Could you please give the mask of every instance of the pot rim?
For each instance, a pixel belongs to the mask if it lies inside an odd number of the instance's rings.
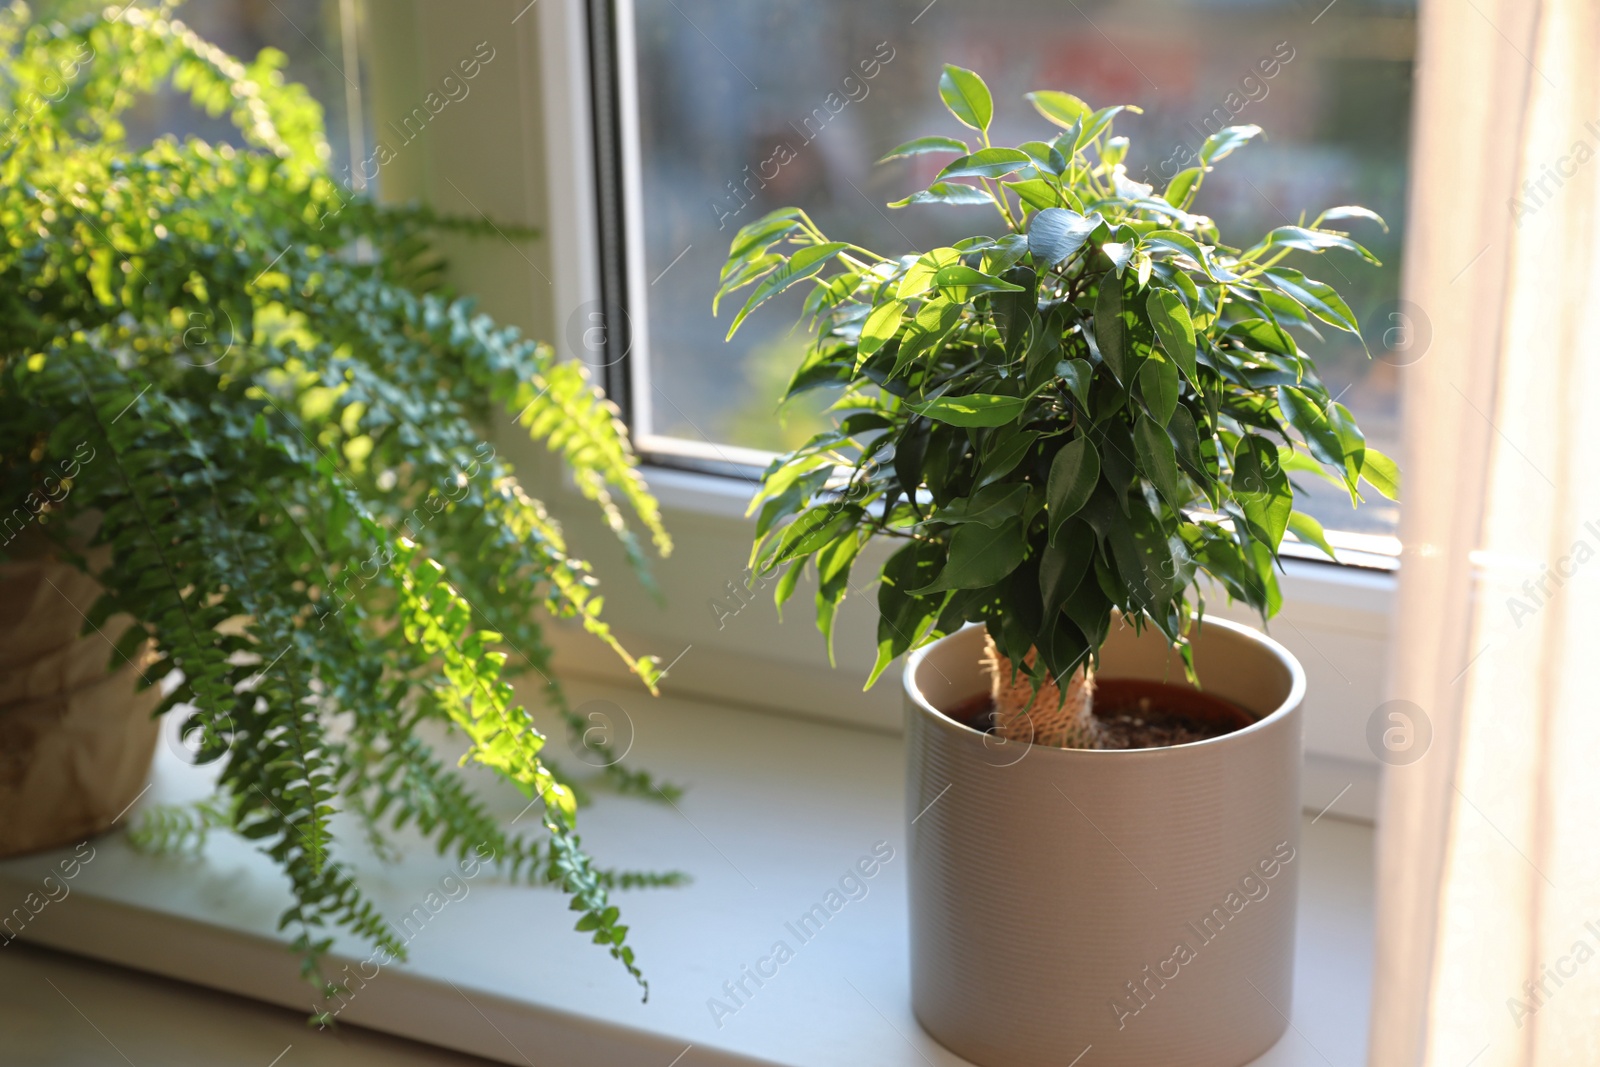
[[[1090,749],[1062,748],[1028,743],[1028,750],[1055,754],[1043,758],[1167,758],[1163,754],[1214,746],[1247,743],[1242,739],[1267,729],[1295,712],[1302,705],[1306,689],[1305,673],[1297,658],[1272,637],[1252,627],[1223,618],[1210,616],[1195,620],[1200,627],[1216,626],[1230,631],[1256,644],[1284,664],[1290,675],[1289,693],[1278,706],[1249,725],[1221,736],[1177,745],[1132,749]],[[905,695],[920,714],[944,730],[982,742],[991,735],[954,720],[931,704],[918,687],[915,680],[918,668],[934,648],[968,630],[986,625],[975,621],[912,652],[908,657],[901,676]]]

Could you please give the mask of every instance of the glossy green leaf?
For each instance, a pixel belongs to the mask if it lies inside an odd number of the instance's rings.
[[[1313,224],[1313,228],[1319,228],[1323,222],[1332,221],[1337,221],[1349,218],[1357,218],[1376,222],[1386,234],[1389,230],[1388,224],[1379,214],[1367,208],[1355,205],[1346,205],[1329,209],[1321,213]]]
[[[1291,511],[1288,522],[1288,528],[1300,541],[1316,546],[1331,559],[1337,562],[1337,554],[1326,538],[1323,526],[1316,518],[1299,511]]]
[[[1400,471],[1394,460],[1376,449],[1367,446],[1365,450],[1361,475],[1372,487],[1385,497],[1393,501],[1399,501],[1400,485]]]
[[[989,486],[979,490],[970,497],[953,502],[950,506],[938,509],[929,517],[929,521],[950,524],[975,523],[996,528],[1003,522],[1020,517],[1024,502],[1028,495],[1028,486],[1021,484]]]
[[[1179,489],[1179,476],[1174,447],[1165,429],[1147,416],[1140,415],[1133,428],[1133,440],[1143,472],[1170,506],[1176,509],[1186,503]]]
[[[1063,445],[1052,460],[1047,482],[1046,500],[1049,517],[1049,539],[1054,542],[1066,520],[1077,514],[1085,505],[1099,480],[1100,472],[1100,460],[1097,451],[1086,436],[1080,436]]]
[[[889,208],[900,208],[921,204],[974,205],[994,205],[994,198],[985,190],[968,184],[953,182],[936,182],[927,189],[913,194],[901,200],[889,203]]]
[[[903,301],[919,296],[934,286],[937,273],[941,268],[960,262],[960,252],[954,248],[941,246],[919,256],[903,275],[896,291],[897,298]]]
[[[1093,329],[1100,355],[1120,383],[1126,386],[1130,383],[1131,365],[1126,327],[1123,321],[1123,295],[1121,282],[1114,271],[1101,278],[1095,305]]]
[[[1191,317],[1181,298],[1173,291],[1159,288],[1151,291],[1145,303],[1150,322],[1163,349],[1190,382],[1198,384],[1196,373],[1196,335]]]
[[[980,490],[1011,473],[1022,460],[1039,436],[1039,432],[1030,430],[1013,430],[986,456],[979,470],[973,487]]]
[[[1036,265],[1042,268],[1059,264],[1077,252],[1104,221],[1097,213],[1086,217],[1074,211],[1052,207],[1038,212],[1031,220],[1027,235],[1028,246]]]
[[[1063,206],[1063,197],[1058,187],[1049,181],[1039,178],[1033,178],[1002,183],[1004,187],[1013,191],[1027,208],[1034,210],[1041,210]]]
[[[1056,373],[1081,405],[1088,407],[1089,388],[1092,380],[1093,368],[1087,360],[1081,359],[1059,361],[1056,367]]]
[[[961,140],[944,136],[925,136],[903,143],[876,161],[881,164],[895,159],[936,152],[952,152],[965,153],[969,151],[969,146]]]
[[[924,600],[911,595],[911,590],[929,583],[938,572],[944,557],[944,548],[932,542],[915,541],[898,550],[884,565],[877,598],[879,611],[877,659],[865,686],[869,689],[893,660],[916,645],[937,615],[939,602]]]
[[[946,63],[943,68],[939,83],[939,93],[946,106],[957,119],[967,126],[982,131],[987,131],[993,115],[993,104],[991,94],[982,79],[973,71]]]
[[[848,244],[842,242],[829,242],[823,244],[810,246],[795,253],[786,264],[773,271],[758,285],[732,323],[725,339],[730,339],[750,313],[763,303],[786,290],[793,285],[817,273]]]
[[[908,405],[917,413],[934,420],[956,426],[969,427],[990,427],[1004,425],[1015,421],[1024,409],[1026,402],[1024,398],[992,394],[969,394],[961,396],[943,396],[921,404]]]
[[[1195,191],[1200,184],[1204,171],[1203,167],[1191,167],[1180,171],[1170,180],[1163,194],[1163,198],[1175,207],[1186,208],[1191,200]]]
[[[1023,560],[1027,544],[1020,519],[1008,519],[996,527],[973,523],[961,525],[951,537],[947,561],[936,579],[928,585],[913,591],[917,595],[959,589],[974,589],[994,585],[1009,575]]]
[[[1381,265],[1380,261],[1366,248],[1345,235],[1295,226],[1280,226],[1269,233],[1257,247],[1264,249],[1284,247],[1319,253],[1336,248],[1354,252],[1373,265]]]
[[[1017,149],[1001,148],[985,148],[959,158],[948,165],[939,173],[938,180],[942,181],[954,178],[965,177],[997,178],[1014,172],[1021,168],[1033,165],[1034,161],[1027,153]]]
[[[1151,358],[1144,361],[1138,374],[1140,393],[1151,416],[1159,426],[1167,426],[1178,404],[1180,382],[1179,373],[1175,365],[1169,361],[1156,358]]]
[[[1082,122],[1091,116],[1092,111],[1081,99],[1069,93],[1055,90],[1041,90],[1024,94],[1040,114],[1053,123],[1063,128],[1081,127]]]
[[[963,303],[976,296],[987,293],[1012,292],[1022,292],[1024,287],[984,273],[974,268],[959,263],[937,269],[933,279],[934,285],[947,293],[951,299]]]
[[[1287,296],[1304,307],[1319,319],[1338,328],[1359,336],[1359,329],[1353,312],[1333,288],[1325,283],[1309,278],[1297,271],[1288,268],[1274,267],[1263,272],[1263,276]]]
[[[1343,444],[1338,433],[1332,425],[1322,405],[1326,403],[1326,397],[1319,403],[1302,390],[1281,385],[1276,391],[1280,409],[1293,427],[1299,432],[1314,456],[1320,461],[1343,469],[1345,461]]]
[[[1292,492],[1286,475],[1279,464],[1276,447],[1264,437],[1250,433],[1241,439],[1234,454],[1231,487],[1234,498],[1240,505],[1251,535],[1272,550],[1276,550],[1287,527],[1292,507]]]
[[[1095,533],[1087,523],[1080,521],[1069,521],[1063,532],[1049,542],[1040,555],[1039,578],[1044,619],[1050,620],[1074,592],[1092,565],[1095,548]]]
[[[1198,154],[1201,164],[1205,165],[1221,160],[1262,133],[1261,127],[1250,124],[1226,127],[1217,133],[1206,138]]]
[[[858,366],[893,338],[902,325],[905,303],[898,299],[893,299],[874,308],[862,327],[858,347]]]

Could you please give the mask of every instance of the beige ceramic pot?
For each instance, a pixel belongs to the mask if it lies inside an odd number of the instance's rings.
[[[981,626],[968,627],[912,655],[905,672],[909,764],[907,801],[913,1007],[923,1027],[946,1047],[982,1067],[1065,1067],[1083,1057],[1084,1067],[1237,1067],[1260,1055],[1283,1034],[1291,1009],[1300,805],[1302,669],[1283,647],[1247,627],[1208,617],[1194,638],[1196,670],[1206,690],[1247,710],[1257,721],[1228,735],[1192,744],[1150,750],[1067,750],[1005,742],[944,715],[987,691]],[[1184,683],[1181,665],[1157,632],[1115,626],[1103,652],[1101,676]]]

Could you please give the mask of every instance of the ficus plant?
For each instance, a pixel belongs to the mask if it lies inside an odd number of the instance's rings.
[[[991,143],[992,95],[975,72],[946,65],[938,91],[965,136],[924,136],[893,149],[883,160],[940,152],[953,157],[929,187],[891,205],[989,205],[1000,225],[945,247],[887,255],[824,234],[802,209],[782,208],[746,226],[733,239],[716,298],[753,286],[728,335],[759,307],[797,284],[809,285],[801,316],[815,336],[784,397],[831,389],[833,427],[771,463],[750,508],[757,518],[752,570],[776,578],[775,597],[781,608],[808,566],[816,571],[816,623],[828,642],[858,554],[874,535],[905,542],[881,568],[877,658],[868,685],[899,655],[974,621],[988,625],[1001,732],[1052,744],[1089,748],[1097,740],[1090,696],[1099,651],[1115,621],[1156,628],[1194,673],[1188,635],[1203,611],[1208,584],[1270,616],[1280,607],[1279,550],[1288,533],[1333,555],[1318,521],[1295,508],[1295,477],[1326,477],[1360,501],[1362,482],[1391,499],[1398,492],[1396,464],[1366,443],[1351,413],[1331,396],[1300,340],[1332,329],[1360,337],[1357,320],[1336,290],[1285,262],[1292,254],[1339,252],[1378,262],[1337,223],[1384,221],[1364,207],[1334,207],[1301,224],[1280,226],[1246,248],[1224,244],[1213,221],[1192,209],[1211,168],[1262,132],[1251,125],[1216,132],[1162,193],[1125,175],[1129,139],[1113,134],[1113,120],[1137,106],[1092,107],[1064,91],[1027,93],[1044,126],[1039,138],[1008,148]]]
[[[554,682],[535,607],[575,622],[610,646],[653,691],[658,666],[624,651],[603,623],[591,569],[570,552],[559,527],[484,436],[493,417],[548,446],[643,568],[640,528],[662,555],[671,545],[616,413],[582,368],[443,292],[429,234],[441,226],[496,232],[353,196],[331,178],[320,109],[303,88],[281,78],[282,55],[269,50],[245,64],[197,38],[163,5],[118,8],[77,24],[32,25],[20,4],[0,16],[0,100],[9,111],[0,157],[0,506],[8,543],[23,533],[43,538],[52,554],[94,572],[104,591],[84,626],[90,638],[114,616],[133,620],[107,661],[136,664],[206,761],[218,764],[220,797],[187,810],[159,811],[139,824],[136,843],[182,846],[219,824],[255,842],[285,871],[294,899],[282,917],[321,992],[335,993],[315,965],[339,925],[401,959],[406,947],[362,891],[342,844],[347,827],[386,850],[392,832],[413,823],[442,853],[494,861],[505,876],[564,889],[584,931],[639,977],[610,889],[677,881],[677,876],[610,871],[593,863],[577,836],[579,789],[545,758],[546,736],[509,681],[526,672],[554,721],[585,731]],[[122,121],[130,106],[168,85],[237,128],[243,147],[162,136],[144,148],[128,143]],[[536,811],[525,832],[498,819],[480,791],[425,739],[431,722],[465,739],[464,758],[519,788]],[[606,779],[623,790],[654,796],[664,787],[606,755]]]

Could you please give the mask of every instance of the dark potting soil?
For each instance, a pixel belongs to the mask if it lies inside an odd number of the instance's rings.
[[[1137,749],[1175,746],[1223,736],[1256,721],[1236,705],[1213,695],[1184,686],[1134,679],[1096,679],[1093,714],[1103,727],[1101,749]],[[992,729],[993,704],[988,694],[983,694],[946,713],[953,719],[985,732]]]

